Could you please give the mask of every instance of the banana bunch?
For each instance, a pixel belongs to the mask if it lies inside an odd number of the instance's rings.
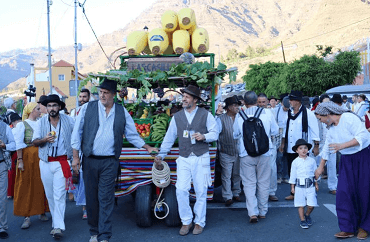
[[[170,118],[166,113],[162,113],[154,116],[153,117],[153,124],[151,127],[152,137],[151,135],[151,140],[155,142],[159,142],[163,141],[165,135],[168,127],[168,122]]]
[[[143,112],[142,117],[141,115],[140,119],[146,119],[148,117],[148,113],[149,113],[148,109],[144,109]]]

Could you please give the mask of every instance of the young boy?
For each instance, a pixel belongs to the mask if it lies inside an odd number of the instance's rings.
[[[304,229],[308,229],[312,225],[312,221],[310,215],[316,205],[317,207],[316,191],[318,191],[318,185],[317,181],[318,177],[314,177],[314,173],[317,167],[316,161],[312,158],[307,155],[309,150],[312,148],[312,145],[308,143],[303,139],[299,139],[296,143],[292,148],[294,152],[298,153],[298,157],[292,162],[290,178],[289,182],[291,185],[291,192],[295,194],[294,199],[294,204],[296,208],[297,206],[301,222],[300,223],[300,227]],[[304,208],[307,204],[307,210],[304,215]]]

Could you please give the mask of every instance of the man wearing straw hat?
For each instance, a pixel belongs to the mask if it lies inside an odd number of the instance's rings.
[[[157,150],[148,145],[142,140],[137,132],[133,120],[125,108],[114,102],[114,98],[117,92],[117,82],[113,80],[105,79],[100,85],[99,96],[99,100],[86,103],[82,107],[76,119],[76,123],[72,135],[73,159],[72,168],[78,174],[80,167],[79,149],[83,154],[83,179],[85,184],[86,204],[86,208],[88,216],[88,223],[90,227],[90,242],[107,242],[112,235],[112,227],[111,216],[113,212],[114,204],[115,180],[119,165],[119,159],[122,149],[123,135],[125,135],[126,139],[137,148],[144,148],[150,153]]]
[[[183,94],[182,102],[183,110],[176,113],[171,121],[168,129],[161,146],[159,155],[154,159],[158,165],[170,150],[177,137],[179,141],[179,157],[177,160],[177,173],[176,192],[179,214],[182,222],[182,226],[179,232],[182,235],[187,235],[192,226],[193,218],[193,214],[189,202],[189,191],[191,187],[191,180],[193,181],[196,197],[196,201],[194,208],[195,220],[194,218],[195,227],[193,231],[195,235],[202,233],[205,225],[206,215],[206,210],[207,188],[212,185],[210,165],[209,143],[218,140],[218,135],[217,124],[213,115],[203,108],[196,107],[198,100],[202,100],[200,96],[200,91],[198,87],[190,85],[185,89],[180,90]]]

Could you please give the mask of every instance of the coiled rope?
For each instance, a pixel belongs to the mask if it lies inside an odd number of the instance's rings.
[[[169,213],[169,209],[168,205],[164,202],[164,197],[160,202],[160,199],[164,189],[165,188],[170,184],[170,169],[168,165],[165,161],[162,161],[160,166],[159,164],[158,169],[157,168],[156,164],[154,161],[152,168],[152,180],[155,185],[160,188],[161,188],[161,191],[159,196],[155,205],[154,212],[155,217],[159,219],[163,219],[167,217]],[[159,211],[162,206],[165,206],[167,211],[166,210],[166,214],[162,217],[157,216],[157,210]]]

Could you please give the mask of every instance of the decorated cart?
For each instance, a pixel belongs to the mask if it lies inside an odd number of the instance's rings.
[[[178,16],[172,11],[166,11],[164,21],[162,15],[162,28],[150,32],[136,31],[130,34],[127,39],[128,56],[120,56],[120,69],[97,74],[91,74],[80,86],[93,79],[101,82],[105,78],[117,81],[121,90],[120,94],[121,100],[117,99],[127,110],[134,119],[137,131],[147,144],[159,148],[169,125],[172,115],[182,109],[180,100],[165,100],[169,93],[177,95],[181,94],[178,89],[193,85],[197,86],[201,89],[203,102],[198,104],[207,109],[215,116],[216,103],[221,99],[220,85],[226,75],[230,76],[230,81],[236,81],[236,68],[227,69],[226,65],[220,63],[215,68],[214,53],[207,53],[209,45],[208,34],[206,29],[196,27],[194,12],[187,10],[180,10]],[[159,207],[153,207],[160,190],[152,184],[152,167],[154,158],[149,155],[146,150],[134,148],[131,144],[124,140],[123,146],[120,158],[120,169],[116,185],[116,198],[131,194],[135,196],[135,204],[136,222],[138,226],[147,227],[152,224],[153,211],[166,214],[165,220],[166,226],[177,226],[181,224],[178,212],[175,188],[176,178],[176,160],[179,156],[177,141],[165,159],[171,170],[171,184],[163,190],[163,196],[168,207],[163,210]],[[215,164],[217,148],[215,142],[210,145],[212,186],[208,187],[208,200],[212,200]],[[136,97],[134,102],[126,100],[128,96],[128,88],[134,88]],[[139,55],[143,52],[155,55]],[[191,189],[191,196],[195,198],[195,193]],[[167,17],[168,22],[163,23]]]

